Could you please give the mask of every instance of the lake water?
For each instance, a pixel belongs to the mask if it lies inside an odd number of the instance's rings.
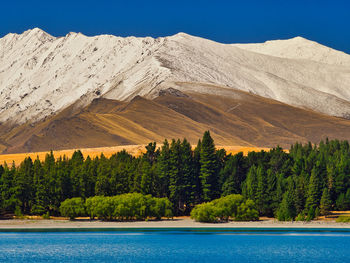
[[[302,230],[286,231],[248,229],[244,230],[226,229],[215,230],[203,229],[198,230],[192,229],[164,229],[144,230],[146,229],[109,231],[96,229],[77,232],[70,230],[57,230],[57,232],[0,232],[0,262],[110,262],[215,262],[346,262],[350,262],[350,230],[331,230],[323,231],[318,230],[308,231]]]

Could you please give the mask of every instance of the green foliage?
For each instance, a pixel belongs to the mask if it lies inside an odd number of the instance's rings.
[[[232,194],[212,201],[212,202],[203,203],[195,206],[191,212],[191,218],[199,222],[205,222],[210,223],[227,221],[231,219],[238,221],[247,221],[258,220],[258,213],[252,200],[244,200],[243,196],[238,194]]]
[[[211,223],[218,222],[220,214],[221,214],[218,208],[212,203],[203,203],[194,207],[191,212],[191,218],[198,222],[202,222]]]
[[[332,207],[332,204],[330,194],[328,189],[326,188],[324,188],[321,199],[320,204],[320,211],[321,215],[329,215]]]
[[[163,217],[169,218],[173,217],[172,210],[172,203],[166,198],[156,198],[149,195],[145,195],[138,193],[130,193],[110,197],[98,196],[88,198],[85,203],[86,210],[91,219],[97,218],[105,220],[145,220],[150,216],[159,220]]]
[[[293,221],[296,215],[292,200],[292,197],[289,191],[284,194],[284,196],[280,205],[280,207],[277,213],[277,219],[280,221]]]
[[[71,220],[79,216],[85,216],[86,212],[84,200],[82,198],[78,197],[75,198],[67,199],[61,203],[60,210],[61,215],[65,217],[69,217]]]
[[[299,214],[298,215],[295,220],[298,221],[305,221],[306,219],[305,214],[306,213],[302,212]]]
[[[243,201],[239,207],[238,206],[237,213],[235,219],[237,221],[255,221],[259,219],[259,215],[257,209],[256,211],[255,205],[253,201],[248,199],[244,203]]]
[[[23,215],[19,206],[16,206],[14,214],[15,214],[16,218],[23,218]]]
[[[336,222],[343,223],[350,223],[350,216],[339,216],[336,220]]]
[[[328,140],[317,145],[295,143],[287,153],[279,146],[268,151],[250,152],[246,157],[241,153],[229,156],[223,149],[217,150],[209,131],[206,131],[194,150],[186,139],[180,140],[165,141],[159,149],[154,142],[147,145],[145,153],[135,158],[124,150],[107,158],[102,154],[97,158],[84,157],[80,151],[75,151],[70,159],[65,156],[55,159],[52,152],[46,155],[45,161],[26,159],[19,165],[0,165],[0,215],[13,215],[14,213],[42,215],[46,213],[55,216],[60,215],[60,205],[64,200],[79,197],[86,201],[89,216],[107,219],[144,218],[145,213],[153,218],[159,218],[159,214],[171,217],[173,212],[175,216],[188,215],[196,205],[234,194],[242,194],[245,200],[250,199],[256,206],[251,208],[249,203],[240,204],[237,209],[246,213],[257,210],[260,216],[276,217],[280,220],[312,220],[320,214],[325,216],[332,210],[350,210],[350,147],[348,141]],[[151,195],[158,198],[167,198],[172,203],[172,207],[162,201],[141,198],[137,203],[139,211],[136,215],[128,210],[129,204],[112,197],[121,196],[129,193],[138,193],[144,196]],[[203,217],[212,215],[214,210],[218,213],[214,219],[205,219],[211,221],[216,220],[223,221],[238,218],[227,214],[219,202],[213,205],[203,205]],[[125,198],[129,202],[137,202],[132,198]],[[107,198],[102,202],[99,195]],[[154,203],[147,206],[147,202]],[[117,204],[117,209],[112,208]]]
[[[211,136],[209,131],[206,131],[203,136],[201,145],[200,158],[200,175],[202,194],[202,201],[209,201],[219,196],[217,186],[217,180],[218,180],[217,176],[218,172],[217,169],[218,165],[216,156],[215,151],[215,147],[214,142]]]
[[[43,214],[42,217],[44,219],[48,219],[46,220],[50,219],[50,215],[48,211],[47,213]]]

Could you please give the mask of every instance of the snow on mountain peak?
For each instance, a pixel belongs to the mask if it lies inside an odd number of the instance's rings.
[[[336,65],[350,66],[350,55],[340,51],[335,50],[315,42],[299,36],[293,38],[284,40],[273,40],[267,41],[263,43],[245,44],[234,44],[232,45],[240,48],[258,53],[286,58],[297,59],[306,59],[318,62]]]
[[[101,97],[119,100],[130,100],[138,95],[152,97],[157,96],[160,90],[174,87],[182,91],[190,91],[215,94],[222,94],[222,89],[200,89],[193,85],[178,87],[176,83],[205,83],[218,85],[228,90],[237,89],[250,92],[300,107],[307,107],[324,113],[343,117],[350,116],[350,92],[347,88],[350,84],[349,69],[343,65],[350,65],[349,55],[328,48],[300,37],[289,40],[270,41],[260,44],[223,44],[182,33],[168,37],[158,38],[117,37],[110,35],[104,35],[89,37],[82,34],[72,32],[63,37],[53,37],[37,27],[19,35],[13,34],[0,39],[0,122],[23,123],[27,121],[34,122],[56,113],[73,104],[86,105],[96,98]]]

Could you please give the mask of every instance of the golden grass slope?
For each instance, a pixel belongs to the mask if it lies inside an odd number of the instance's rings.
[[[92,148],[88,148],[80,149],[86,159],[87,155],[92,158],[100,156],[102,153],[108,158],[115,153],[120,151],[125,150],[132,155],[137,156],[145,152],[145,145],[126,145],[122,146],[104,147]],[[19,153],[17,154],[0,154],[0,164],[4,164],[5,162],[10,166],[14,161],[17,166],[26,158],[30,157],[33,161],[38,157],[41,161],[45,160],[45,156],[50,152],[45,151],[43,152]],[[241,151],[245,155],[252,151],[259,151],[263,150],[267,151],[270,149],[268,148],[248,147],[244,146],[219,146],[218,149],[225,149],[227,153],[235,154]],[[55,158],[57,158],[65,156],[70,158],[74,152],[79,149],[71,149],[67,150],[53,151]],[[194,144],[192,147],[195,148]],[[160,144],[157,145],[160,146]]]

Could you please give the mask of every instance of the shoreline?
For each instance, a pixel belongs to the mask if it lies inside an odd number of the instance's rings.
[[[10,219],[0,220],[0,231],[19,230],[39,230],[70,229],[74,230],[85,229],[111,229],[119,230],[126,229],[163,229],[170,228],[174,229],[187,228],[198,229],[202,228],[217,229],[223,228],[242,229],[254,228],[259,229],[283,229],[287,230],[300,229],[350,229],[350,223],[340,223],[325,221],[297,222],[280,222],[276,220],[269,220],[246,222],[237,222],[233,221],[225,223],[201,223],[185,218],[179,219],[155,221],[136,221],[126,222],[91,220],[76,220],[72,221],[68,220],[62,220],[52,219],[48,220],[42,219]]]

